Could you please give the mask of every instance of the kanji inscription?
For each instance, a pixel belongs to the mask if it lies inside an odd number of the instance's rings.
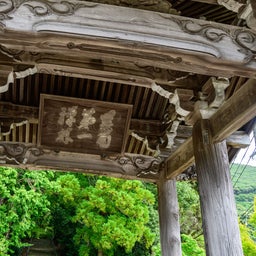
[[[130,120],[132,107],[131,105],[113,103],[71,98],[59,96],[46,95],[42,94],[40,100],[39,140],[37,144],[47,147],[65,151],[91,153],[97,154],[102,153],[123,153],[124,151]]]

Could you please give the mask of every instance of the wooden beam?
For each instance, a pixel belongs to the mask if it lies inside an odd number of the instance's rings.
[[[243,131],[236,131],[236,132],[232,134],[226,139],[227,145],[228,145],[234,148],[245,148],[249,146],[250,144],[250,136],[246,133]]]
[[[256,102],[255,98],[256,92],[256,80],[249,79],[232,97],[230,97],[210,119],[211,126],[212,128],[213,140],[215,143],[224,140],[254,117],[256,112]],[[168,179],[172,179],[181,173],[187,168],[194,162],[194,155],[193,151],[192,138],[188,138],[186,142],[177,149],[166,161],[167,166],[167,170],[166,174]]]
[[[194,155],[193,148],[192,137],[188,139],[175,151],[171,155],[166,161],[167,169],[166,174],[166,178],[168,179],[172,179],[179,175],[181,173],[186,169],[193,164],[194,160]]]
[[[91,56],[97,59],[101,58],[114,61],[124,60],[128,62],[146,66],[158,67],[212,75],[229,77],[235,75],[255,77],[256,63],[253,50],[256,38],[256,33],[252,30],[174,15],[164,14],[142,10],[95,3],[83,1],[64,1],[60,3],[56,0],[48,4],[41,1],[35,1],[30,4],[24,0],[12,2],[12,8],[8,8],[8,5],[2,7],[0,14],[3,18],[0,24],[5,29],[0,31],[0,51],[10,57],[16,62],[33,65],[61,65],[60,55],[63,61],[69,60],[69,65],[74,68],[80,66],[85,56]],[[101,75],[109,79],[113,73],[102,70]],[[39,8],[42,12],[38,13]]]
[[[163,170],[160,175],[160,179],[158,182],[158,203],[160,228],[161,250],[162,256],[182,256],[181,247],[180,229],[179,220],[179,210],[177,194],[176,187],[176,180],[165,180],[165,175]]]
[[[217,0],[192,0],[193,2],[197,2],[211,4],[218,5],[218,4]]]
[[[219,143],[214,143],[211,131],[211,125],[209,120],[199,120],[195,125],[193,129],[193,143],[195,156],[197,177],[198,181],[202,215],[204,236],[205,237],[206,253],[208,255],[221,256],[228,256],[232,255],[241,256],[243,255],[239,229],[238,220],[229,166],[228,154],[225,140]]]
[[[54,151],[40,147],[36,147],[35,145],[22,143],[16,143],[0,142],[0,163],[3,165],[17,165],[22,168],[37,169],[54,169],[68,171],[73,171],[97,174],[100,175],[107,175],[115,177],[133,179],[138,179],[152,181],[158,180],[160,171],[162,167],[162,160],[158,158],[133,154],[118,155],[106,156],[81,154],[61,151]]]
[[[229,98],[215,114],[210,118],[210,122],[213,130],[213,139],[215,142],[219,142],[225,139],[240,128],[250,120],[255,117],[256,113],[256,80],[249,79],[233,96]]]

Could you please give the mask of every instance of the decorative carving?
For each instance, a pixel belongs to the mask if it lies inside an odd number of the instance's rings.
[[[5,161],[11,164],[25,164],[27,161],[27,155],[30,154],[37,157],[44,154],[44,151],[41,149],[37,148],[32,145],[31,146],[27,146],[23,144],[17,143],[1,143],[0,141],[0,160],[1,162]]]
[[[233,11],[234,12],[238,12],[239,10],[243,5],[244,4],[237,2],[239,1],[233,0],[217,0],[218,4],[223,6],[229,10]]]
[[[4,20],[11,19],[11,17],[7,15],[10,14],[13,10],[14,12],[15,8],[14,4],[12,0],[2,0],[0,6],[0,25],[4,27],[5,26],[3,22],[2,21]]]
[[[98,5],[95,3],[74,3],[66,1],[51,2],[49,1],[39,0],[33,1],[35,0],[2,0],[1,2],[0,9],[0,24],[4,25],[1,21],[11,19],[10,14],[15,11],[22,5],[26,6],[35,16],[44,16],[52,14],[69,16],[74,14],[78,9],[92,7],[94,7]]]
[[[175,105],[176,112],[183,117],[187,116],[190,112],[185,110],[181,108],[180,103],[179,97],[176,91],[173,93],[168,91],[157,85],[155,84],[157,83],[153,82],[151,88],[152,90],[156,92],[160,95],[168,99],[171,104]]]
[[[171,150],[174,144],[174,140],[177,135],[177,130],[179,126],[180,122],[180,121],[175,120],[175,122],[174,120],[171,126],[171,128],[169,132],[167,132],[168,141],[168,145],[165,147]]]
[[[122,166],[122,168],[126,173],[126,169],[131,169],[132,166],[132,169],[136,172],[138,177],[142,176],[151,175],[157,175],[159,172],[162,166],[162,161],[160,158],[156,158],[141,156],[126,155],[124,156],[119,156],[115,159],[113,160],[115,161]]]
[[[0,52],[1,52],[9,57],[11,57],[13,60],[21,62],[22,61],[20,57],[21,55],[25,53],[25,51],[24,50],[10,49],[6,47],[5,46],[0,44]]]
[[[215,91],[215,98],[213,102],[208,106],[211,108],[219,108],[223,103],[225,99],[225,91],[226,89],[230,84],[229,80],[226,78],[220,78],[216,79],[215,77],[212,77],[212,83],[214,87]]]
[[[241,47],[238,51],[244,54],[245,55],[244,62],[246,64],[256,60],[256,36],[254,33],[238,29],[234,31],[235,43]]]
[[[5,164],[25,165],[26,164],[31,165],[47,166],[50,168],[65,168],[65,165],[79,169],[83,169],[94,166],[95,171],[101,171],[106,172],[105,168],[106,164],[110,170],[113,163],[114,170],[111,172],[129,175],[129,176],[153,179],[157,178],[158,174],[162,167],[163,163],[162,159],[146,156],[128,154],[123,156],[107,156],[102,159],[99,156],[93,155],[70,154],[62,152],[55,152],[51,150],[45,150],[41,148],[38,148],[33,145],[28,145],[17,143],[8,143],[0,142],[0,163]]]
[[[30,3],[27,3],[23,5],[29,8],[29,9],[34,15],[39,16],[44,16],[53,14],[69,16],[74,14],[78,9],[87,7],[94,7],[98,5],[94,3],[80,3],[82,2],[76,3],[72,3],[67,1],[53,2],[46,1],[40,0],[36,0],[38,1],[26,1]]]
[[[205,119],[209,119],[214,113],[216,113],[220,106],[224,103],[225,97],[225,90],[230,84],[229,80],[226,78],[218,78],[212,77],[206,84],[210,82],[211,90],[212,92],[214,88],[214,99],[211,99],[211,101],[207,101],[207,95],[202,92],[199,92],[199,96],[200,100],[197,101],[194,105],[194,111],[189,114],[186,118],[186,123],[192,125],[199,119],[201,118]]]
[[[218,26],[217,24],[200,24],[193,20],[178,19],[174,16],[169,16],[164,18],[166,18],[178,24],[181,29],[185,32],[194,35],[199,35],[212,42],[219,42],[225,38],[229,38],[240,48],[237,50],[245,55],[244,59],[244,63],[247,64],[253,60],[255,60],[256,52],[256,34],[249,30],[240,29],[235,29],[235,30],[231,28]]]

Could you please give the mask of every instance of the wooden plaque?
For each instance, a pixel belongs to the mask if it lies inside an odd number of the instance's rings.
[[[39,129],[38,134],[38,145],[57,150],[94,154],[123,153],[125,149],[126,140],[130,123],[132,109],[132,105],[121,104],[74,98],[41,94],[40,99]]]

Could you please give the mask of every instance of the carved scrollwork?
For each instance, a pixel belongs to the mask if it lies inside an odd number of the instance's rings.
[[[1,21],[9,19],[11,19],[11,17],[7,14],[10,14],[15,8],[14,2],[11,0],[2,0],[0,4],[0,26],[4,27],[4,23],[1,22]]]
[[[221,27],[216,24],[200,24],[192,20],[180,19],[174,17],[170,17],[162,16],[164,17],[179,25],[179,26],[183,31],[192,35],[199,35],[212,42],[219,42],[225,38],[230,38],[233,42],[235,44],[239,47],[238,51],[246,56],[244,58],[244,63],[247,64],[252,61],[255,61],[256,57],[256,34],[249,30],[242,29],[238,29],[234,30],[230,28]]]
[[[240,29],[236,29],[234,33],[234,36],[233,36],[236,43],[238,45],[242,48],[238,50],[238,51],[242,53],[246,56],[244,59],[245,64],[246,64],[254,60],[256,60],[256,35],[253,33],[249,31],[244,31]]]
[[[23,144],[15,143],[7,143],[9,144],[4,143],[0,143],[0,160],[5,160],[13,164],[24,164],[26,161],[26,156],[27,154],[31,154],[38,157],[39,156],[44,154],[43,150],[39,148],[37,148],[33,146],[27,146]]]
[[[44,16],[52,14],[70,16],[68,15],[72,15],[79,9],[87,7],[94,7],[98,4],[94,3],[74,3],[67,1],[55,1],[57,2],[52,1],[36,0],[38,1],[28,0],[1,0],[0,7],[0,21],[0,25],[4,26],[3,20],[11,19],[10,14],[15,11],[22,5],[26,7],[36,16]]]
[[[147,157],[143,156],[134,156],[126,155],[124,156],[120,156],[115,159],[116,162],[120,165],[121,165],[123,170],[125,171],[128,166],[133,166],[134,171],[136,172],[138,177],[142,176],[151,175],[157,175],[159,172],[161,168],[162,162],[160,158]]]
[[[0,44],[0,52],[1,52],[10,57],[14,60],[21,62],[22,61],[21,56],[21,55],[25,53],[25,51],[24,50],[10,49],[6,47],[5,46]]]
[[[52,14],[70,16],[68,15],[73,15],[78,9],[86,7],[93,7],[98,5],[94,3],[90,4],[82,3],[84,4],[78,3],[73,3],[66,1],[54,2],[39,0],[35,1],[30,1],[29,3],[23,4],[36,16],[43,16]]]

